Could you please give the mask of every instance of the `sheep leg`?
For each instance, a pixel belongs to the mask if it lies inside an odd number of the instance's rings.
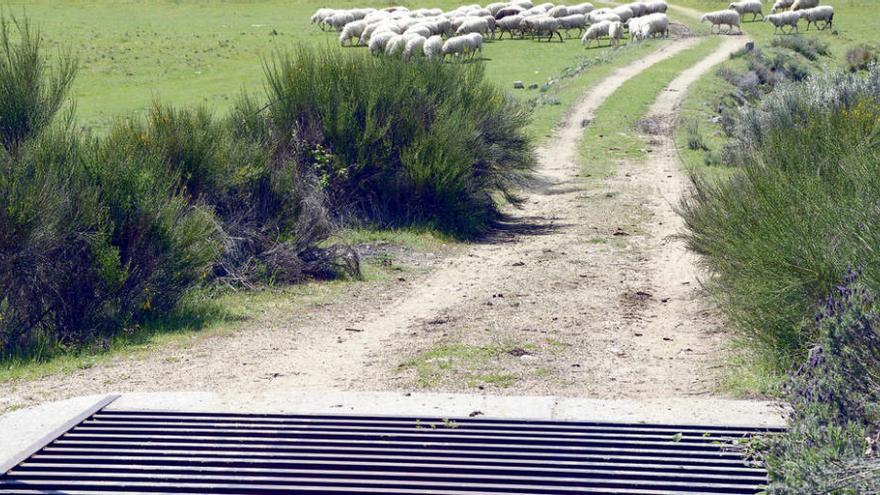
[[[564,40],[561,34],[557,30],[555,33],[559,38],[561,40],[559,41],[564,43]],[[552,39],[552,32],[551,34],[551,41]]]

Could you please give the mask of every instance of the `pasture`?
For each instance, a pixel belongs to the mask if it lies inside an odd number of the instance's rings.
[[[293,2],[275,0],[191,1],[154,0],[142,1],[96,0],[66,2],[32,0],[7,3],[6,14],[27,15],[40,28],[48,51],[68,50],[81,62],[73,93],[76,99],[78,120],[82,125],[102,131],[107,129],[116,117],[142,115],[154,100],[173,105],[204,105],[216,112],[227,111],[242,91],[257,92],[262,91],[264,78],[263,61],[275,51],[287,50],[298,44],[317,46],[339,46],[335,33],[321,31],[309,23],[309,17],[320,6],[344,8],[388,5],[378,0],[309,0]],[[487,63],[487,79],[511,90],[513,81],[542,85],[571,69],[585,65],[610,66],[618,54],[607,48],[584,50],[574,33],[565,43],[527,40],[506,40],[486,43],[483,57]],[[534,117],[534,134],[543,137],[585,86],[578,81],[564,80],[550,91],[550,103],[539,105]],[[635,59],[657,45],[654,41],[619,52],[624,61]],[[447,9],[459,6],[462,2],[450,0],[426,1],[402,2],[412,7],[432,6]],[[539,98],[541,91],[525,89],[512,92],[524,100]],[[591,69],[583,72],[581,77],[590,75]],[[343,50],[366,50],[347,47]]]

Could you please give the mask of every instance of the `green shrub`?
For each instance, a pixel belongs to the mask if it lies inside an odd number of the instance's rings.
[[[709,149],[704,142],[702,133],[698,121],[694,119],[688,123],[686,128],[687,136],[687,145],[689,150],[697,150],[708,151]]]
[[[826,297],[849,266],[864,266],[864,284],[873,289],[880,288],[880,257],[875,247],[880,244],[880,234],[876,213],[880,208],[880,72],[876,67],[865,78],[840,73],[810,78],[807,82],[781,86],[756,107],[743,108],[736,118],[730,149],[735,149],[741,167],[731,180],[711,183],[694,177],[695,195],[684,202],[682,209],[688,231],[685,237],[691,249],[703,255],[703,262],[715,274],[709,286],[734,326],[758,350],[769,351],[783,368],[804,354],[816,333],[810,322],[817,303]]]
[[[809,60],[813,61],[817,60],[820,56],[830,56],[831,54],[827,43],[817,38],[796,35],[792,36],[773,37],[772,46],[788,49],[800,54]]]
[[[857,274],[851,272],[844,282],[827,301],[816,321],[818,343],[811,351],[808,359],[786,386],[786,397],[791,407],[789,431],[769,439],[764,456],[770,476],[769,492],[774,494],[835,493],[845,494],[876,493],[880,488],[879,452],[871,442],[880,432],[880,333],[880,315],[876,314],[876,296],[862,285]]]
[[[28,20],[8,19],[0,15],[0,143],[9,152],[14,153],[23,142],[36,136],[49,125],[66,100],[66,96],[75,76],[77,61],[69,56],[64,56],[53,66],[40,54],[41,40],[39,31],[32,29]]]
[[[878,62],[878,56],[876,53],[875,49],[867,45],[863,44],[849,49],[846,56],[847,63],[847,67],[850,72],[857,72],[868,69],[869,66]]]
[[[528,176],[536,160],[525,134],[526,113],[514,100],[484,81],[482,64],[446,64],[427,61],[410,62],[334,50],[300,49],[293,55],[279,55],[266,67],[269,95],[268,117],[273,135],[282,140],[276,147],[290,148],[282,142],[289,136],[306,136],[327,150],[331,159],[322,165],[320,172],[335,214],[352,214],[372,222],[395,225],[417,223],[432,225],[456,235],[471,235],[486,229],[498,214],[497,196],[516,202],[512,191]]]

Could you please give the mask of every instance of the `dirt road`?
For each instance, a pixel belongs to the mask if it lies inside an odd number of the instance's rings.
[[[530,192],[523,210],[512,211],[510,220],[489,241],[458,249],[456,254],[435,260],[429,273],[408,275],[406,280],[354,285],[330,303],[298,312],[271,311],[255,316],[233,334],[200,339],[185,347],[172,347],[144,357],[119,359],[67,374],[7,385],[0,399],[0,411],[64,397],[104,392],[196,390],[269,394],[278,390],[433,390],[484,391],[515,395],[547,394],[599,398],[660,398],[714,395],[723,336],[718,318],[699,291],[693,261],[679,242],[669,239],[682,225],[673,210],[685,184],[667,124],[661,133],[649,137],[652,160],[622,165],[610,179],[581,178],[577,147],[585,123],[620,84],[698,42],[696,38],[673,40],[642,60],[621,68],[585,94],[540,153],[540,185]],[[666,124],[689,85],[745,42],[742,38],[730,38],[711,56],[681,74],[657,100],[648,116]]]

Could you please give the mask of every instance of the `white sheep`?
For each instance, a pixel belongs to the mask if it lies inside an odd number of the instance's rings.
[[[734,2],[729,5],[729,9],[734,10],[742,17],[749,13],[753,14],[753,23],[760,14],[763,20],[762,4],[760,0],[743,0],[741,1]]]
[[[623,23],[627,22],[630,18],[634,17],[634,13],[630,7],[624,5],[623,6],[619,6],[612,9],[612,12],[617,15]]]
[[[565,17],[569,15],[569,11],[567,7],[563,5],[559,5],[552,8],[547,11],[547,15],[551,17],[558,18]]]
[[[470,18],[463,21],[454,33],[458,36],[474,33],[485,34],[489,32],[489,25],[487,19],[483,18]]]
[[[737,27],[741,34],[742,32],[740,25],[740,14],[734,10],[722,10],[704,14],[701,18],[700,22],[710,22],[711,26],[710,30],[714,33],[714,29],[717,25],[719,34],[721,33],[721,26],[726,25],[730,28],[727,32],[731,32],[733,27]]]
[[[424,43],[423,48],[423,52],[426,58],[430,60],[436,59],[437,57],[442,55],[443,42],[442,38],[438,35],[434,35],[427,39]]]
[[[774,34],[778,29],[785,33],[784,26],[790,26],[791,28],[788,32],[798,31],[798,22],[800,18],[800,12],[792,12],[783,12],[765,17],[764,21],[769,22],[774,25]]]
[[[400,55],[403,51],[406,45],[408,38],[404,35],[395,35],[386,43],[384,54],[391,57]]]
[[[794,0],[776,0],[770,12],[774,14],[780,11],[790,8],[794,2]]]
[[[310,20],[313,24],[317,23],[322,30],[324,29],[323,21],[338,12],[334,9],[328,8],[320,8],[311,16]]]
[[[560,27],[559,21],[555,18],[544,16],[533,16],[524,19],[523,24],[532,34],[539,38],[544,34],[548,34],[548,41],[552,40],[554,34],[558,36],[561,41],[565,41],[559,31]]]
[[[344,46],[347,42],[351,42],[352,39],[358,39],[357,43],[360,44],[360,38],[367,26],[366,22],[362,20],[358,21],[355,21],[345,25],[339,37],[340,45]]]
[[[791,11],[797,11],[816,7],[820,4],[819,0],[795,0],[791,7]]]
[[[601,21],[591,25],[587,30],[581,39],[581,44],[588,48],[591,46],[592,41],[596,40],[599,46],[601,46],[600,39],[609,35],[609,32],[613,21]]]
[[[629,7],[632,12],[634,17],[641,17],[648,14],[647,9],[647,5],[643,2],[634,2],[625,5]]]
[[[664,13],[668,10],[668,6],[666,2],[661,0],[646,2],[646,10],[645,14]]]
[[[583,14],[584,15],[588,14],[596,8],[590,3],[582,3],[572,6],[568,6],[569,15]]]
[[[471,42],[468,36],[455,36],[450,38],[443,43],[441,52],[442,58],[451,55],[458,59],[465,55],[467,55],[471,46]]]
[[[485,7],[493,16],[497,14],[498,11],[509,6],[509,4],[504,2],[498,2],[489,4]]]
[[[611,22],[609,29],[608,34],[610,41],[613,45],[617,46],[624,35],[624,24],[621,22]]]
[[[669,19],[667,15],[663,13],[655,13],[639,18],[632,19],[629,25],[630,32],[633,39],[642,40],[652,37],[658,36],[668,37]]]
[[[505,32],[509,33],[511,38],[513,38],[514,33],[518,32],[521,38],[524,34],[522,23],[525,18],[520,15],[516,15],[503,18],[496,22],[498,28],[500,32],[498,39],[500,40]]]
[[[431,28],[432,27],[422,24],[418,24],[408,28],[403,34],[409,35],[412,34],[416,34],[426,38],[434,34],[435,34]]]
[[[616,22],[623,22],[618,15],[612,12],[605,11],[601,11],[601,12],[597,10],[589,14],[589,20],[591,24],[599,23],[603,21]]]
[[[355,15],[349,12],[341,12],[333,15],[325,19],[324,19],[323,23],[339,31],[343,29],[346,24],[356,21]]]
[[[815,24],[818,29],[822,30],[833,27],[834,8],[831,6],[826,5],[812,8],[800,11],[801,18],[807,20],[807,30],[809,30],[811,24]],[[819,23],[821,21],[825,23],[820,28]]]
[[[496,12],[495,16],[496,20],[500,20],[504,18],[512,16],[519,15],[526,10],[521,7],[517,6],[510,6],[502,9]]]
[[[377,55],[383,53],[389,41],[395,36],[400,36],[392,32],[384,31],[383,32],[375,33],[370,37],[368,46],[371,53]]]
[[[407,41],[404,48],[403,53],[403,58],[406,60],[410,60],[414,56],[423,54],[424,50],[424,46],[427,40],[427,38],[420,36],[411,36]]]
[[[570,29],[578,29],[578,36],[581,36],[587,25],[587,17],[582,14],[576,14],[563,17],[557,19],[560,25],[560,29],[565,30],[567,34]]]

